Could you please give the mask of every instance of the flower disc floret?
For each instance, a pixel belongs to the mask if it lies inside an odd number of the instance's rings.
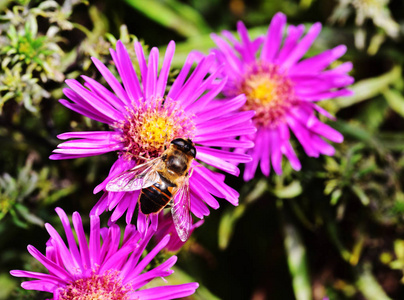
[[[233,97],[243,93],[248,99],[242,109],[247,111],[252,110],[257,112],[253,119],[254,123],[257,127],[264,127],[273,128],[277,127],[280,122],[285,122],[286,112],[298,101],[295,96],[292,81],[280,71],[278,66],[273,64],[267,64],[258,62],[247,68],[246,73],[237,84],[232,87],[228,87],[225,92],[226,96]]]
[[[188,138],[193,139],[195,127],[192,117],[187,115],[175,101],[171,100],[166,101],[161,97],[156,99],[151,99],[146,102],[141,102],[135,109],[134,106],[126,107],[125,119],[117,122],[113,127],[122,132],[120,139],[124,146],[121,154],[125,159],[139,161],[139,156],[142,160],[155,158],[161,155],[164,150],[169,146],[170,142],[176,138]]]
[[[119,271],[109,271],[101,275],[94,273],[89,277],[78,279],[62,288],[58,289],[58,300],[106,300],[104,299],[113,300],[128,300],[130,299],[129,295],[131,291],[130,285],[124,286],[122,283],[122,279],[119,274]]]

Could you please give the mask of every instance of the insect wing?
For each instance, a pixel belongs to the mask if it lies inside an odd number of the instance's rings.
[[[133,191],[148,187],[154,184],[158,178],[158,174],[155,170],[157,166],[161,160],[160,158],[156,158],[145,163],[137,166],[133,168],[118,175],[109,181],[106,187],[107,191],[117,192],[126,191]]]
[[[188,175],[184,180],[184,181],[180,186],[177,192],[174,197],[174,204],[171,209],[173,220],[174,225],[176,229],[178,235],[181,241],[184,242],[187,240],[190,234],[190,230],[192,222],[192,217],[190,213],[190,200],[189,179]]]

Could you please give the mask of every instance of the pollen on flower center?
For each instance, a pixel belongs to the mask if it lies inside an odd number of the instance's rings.
[[[263,105],[267,104],[276,97],[275,92],[276,94],[276,83],[268,77],[264,76],[254,76],[253,78],[249,78],[245,83],[245,91],[247,99],[254,99],[260,101]]]
[[[276,65],[258,63],[251,67],[242,80],[232,86],[227,92],[235,95],[243,93],[247,99],[246,103],[243,108],[245,110],[253,110],[257,112],[254,118],[255,124],[260,127],[276,127],[278,123],[284,119],[286,113],[292,104],[296,102],[292,81],[288,77],[281,73]]]
[[[112,300],[125,300],[130,299],[129,294],[132,290],[130,286],[123,286],[121,277],[119,275],[119,271],[111,271],[104,274],[97,274],[93,273],[90,277],[78,279],[65,287],[59,290],[59,294],[57,299],[62,300],[103,300],[107,299]]]
[[[140,129],[140,135],[147,144],[154,146],[152,147],[158,148],[165,143],[166,140],[169,133],[173,132],[173,127],[172,120],[156,115],[151,115],[149,119],[146,119],[143,125]]]
[[[132,108],[128,108],[125,120],[115,124],[115,127],[122,132],[121,139],[124,144],[124,150],[122,154],[124,158],[138,160],[143,157],[147,159],[159,157],[172,140],[179,137],[193,139],[195,127],[192,116],[188,116],[179,106],[176,102],[170,99],[169,101],[160,98],[154,99],[143,102]]]

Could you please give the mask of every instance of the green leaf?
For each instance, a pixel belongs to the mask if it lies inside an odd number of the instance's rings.
[[[5,272],[0,274],[0,287],[1,285],[0,294],[0,299],[12,299],[11,296],[11,294],[14,288],[17,287],[17,281],[13,280],[9,273],[7,272],[6,274]]]
[[[233,235],[236,222],[241,218],[244,213],[246,209],[246,204],[241,204],[236,207],[228,207],[224,212],[220,220],[218,232],[218,240],[219,247],[222,251],[227,248],[231,239]]]
[[[377,96],[377,97],[368,102],[364,106],[360,111],[359,116],[358,114],[357,120],[365,125],[370,130],[368,131],[376,132],[377,130],[385,121],[386,116],[389,111],[389,107],[388,103],[384,100],[382,96]]]
[[[14,224],[22,228],[27,229],[28,227],[28,226],[25,222],[21,221],[15,210],[11,210],[9,211],[11,216],[12,216],[12,221],[13,219]]]
[[[44,203],[47,205],[53,204],[54,203],[60,199],[69,195],[76,191],[77,187],[76,185],[69,185],[69,186],[55,191],[48,196],[44,199]]]
[[[289,199],[294,198],[301,194],[302,193],[302,189],[301,185],[299,181],[293,181],[293,182],[286,186],[275,187],[272,191],[276,197],[283,199]]]
[[[385,98],[389,105],[392,109],[403,117],[404,117],[404,98],[401,93],[396,90],[392,89],[388,89],[383,92],[383,94]]]
[[[354,94],[351,96],[338,98],[331,100],[337,107],[339,109],[345,108],[353,105],[376,96],[383,93],[389,86],[397,83],[397,82],[402,80],[401,75],[401,66],[395,66],[388,72],[380,76],[362,80],[355,83],[349,89],[353,91]]]
[[[366,264],[363,270],[357,272],[357,278],[356,285],[363,295],[365,299],[370,300],[391,300],[384,291],[372,273],[371,270],[370,264]]]
[[[334,219],[329,218],[325,218],[326,222],[328,235],[331,241],[335,246],[338,250],[341,256],[345,261],[349,262],[352,255],[351,254],[345,247],[339,237],[338,228],[337,224],[336,224]]]
[[[191,7],[176,1],[165,1],[163,2],[155,0],[150,0],[146,1],[142,0],[125,0],[128,4],[154,21],[166,27],[170,28],[185,37],[190,37],[199,35],[210,32],[212,31],[204,21],[198,12]]]
[[[24,219],[30,223],[35,224],[40,226],[44,226],[44,221],[35,215],[31,213],[30,212],[28,208],[21,204],[18,204],[18,202],[15,206],[16,209]]]
[[[404,149],[404,133],[400,132],[380,132],[376,137],[384,147],[390,150],[397,151],[403,151]]]
[[[331,205],[335,205],[339,202],[338,201],[342,195],[342,193],[341,189],[337,189],[333,191],[331,195],[331,199],[330,201]]]
[[[394,241],[394,251],[398,259],[403,260],[404,262],[404,240],[400,239],[398,239]]]
[[[292,284],[295,296],[297,300],[309,300],[313,299],[310,280],[307,257],[306,248],[300,236],[298,229],[290,222],[284,221],[283,223],[284,241],[285,249],[287,254],[287,258],[289,269],[292,279]]]
[[[360,200],[362,203],[362,204],[366,206],[369,205],[370,201],[369,197],[367,196],[363,190],[363,189],[356,185],[352,185],[351,189]]]
[[[365,143],[379,150],[381,149],[381,145],[377,142],[373,134],[369,132],[358,124],[353,122],[349,123],[345,122],[339,120],[333,123],[333,127],[340,132],[346,137],[350,137],[356,139]]]

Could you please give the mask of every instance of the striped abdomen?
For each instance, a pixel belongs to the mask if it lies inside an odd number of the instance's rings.
[[[167,205],[173,196],[171,192],[176,185],[167,180],[164,176],[159,173],[161,181],[149,187],[142,189],[139,198],[139,204],[141,212],[144,214],[158,213],[160,211]]]

